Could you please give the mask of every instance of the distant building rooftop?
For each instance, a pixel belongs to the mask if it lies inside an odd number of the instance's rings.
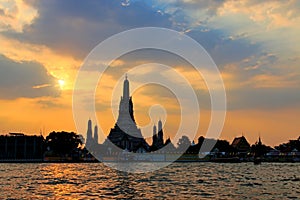
[[[232,142],[231,146],[239,151],[248,151],[250,149],[250,145],[244,136],[240,137],[238,137],[234,138],[233,142]]]
[[[25,136],[25,134],[23,133],[15,133],[11,132],[13,133],[9,133],[9,135],[14,136]]]

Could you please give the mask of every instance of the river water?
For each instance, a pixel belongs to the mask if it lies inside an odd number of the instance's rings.
[[[167,167],[151,173],[141,174],[135,174],[122,172],[111,169],[100,163],[56,164],[49,163],[35,164],[2,164],[0,166],[0,199],[5,199],[9,198],[16,199],[91,199],[99,198],[112,199],[206,199],[300,199],[300,163],[263,163],[259,166],[252,163],[225,164],[217,163],[174,163]]]

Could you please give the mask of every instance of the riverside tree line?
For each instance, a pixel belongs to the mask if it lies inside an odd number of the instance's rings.
[[[73,132],[67,132],[63,131],[59,132],[52,131],[45,139],[41,136],[28,136],[21,134],[0,135],[0,160],[4,161],[15,160],[23,160],[25,161],[29,159],[33,160],[48,161],[96,161],[83,144],[84,138],[80,135]],[[273,148],[263,144],[259,137],[258,141],[254,144],[250,145],[244,136],[235,138],[232,143],[226,140],[222,140],[206,139],[202,136],[199,137],[196,143],[192,141],[186,136],[182,136],[178,141],[176,146],[171,144],[168,153],[174,153],[185,152],[180,159],[187,160],[197,160],[201,146],[205,140],[211,140],[211,142],[216,142],[214,148],[209,152],[200,152],[206,154],[203,160],[210,161],[226,158],[236,158],[241,161],[251,161],[256,155],[264,159],[264,161],[279,161],[296,162],[300,161],[300,138],[283,143]],[[33,154],[29,156],[26,153]]]

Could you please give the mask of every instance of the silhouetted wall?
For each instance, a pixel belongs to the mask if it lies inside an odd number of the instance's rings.
[[[1,135],[0,138],[0,160],[15,160],[34,159],[43,159],[43,155],[44,139],[42,136],[27,136],[23,134],[13,134],[9,135]]]

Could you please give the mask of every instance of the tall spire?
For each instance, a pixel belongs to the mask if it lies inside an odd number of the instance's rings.
[[[128,100],[129,100],[129,82],[127,78],[127,74],[126,73],[123,87],[123,99]]]
[[[153,127],[153,135],[156,135],[157,134],[157,130],[155,124]]]
[[[258,145],[262,145],[260,134],[259,132],[259,136]]]
[[[94,128],[94,140],[95,144],[98,144],[98,128],[97,124]]]
[[[156,150],[157,148],[157,129],[155,125],[154,124],[153,129],[152,144],[152,145],[154,149],[152,150]]]
[[[162,123],[161,119],[159,119],[158,124],[158,132],[162,130]]]
[[[90,146],[92,141],[92,137],[93,139],[92,134],[92,122],[90,118],[88,121],[88,124],[87,135],[86,142],[86,146]]]
[[[140,130],[137,126],[134,119],[133,102],[130,96],[129,87],[129,83],[127,73],[124,78],[123,95],[120,100],[119,109],[119,115],[117,121],[115,125],[111,130],[107,138],[114,144],[124,150],[126,149],[131,152],[142,151],[149,151],[149,146],[143,137]]]
[[[164,139],[163,134],[162,123],[161,119],[159,119],[158,124],[158,142],[157,146],[158,148],[162,148],[164,144],[164,142],[163,137]]]

